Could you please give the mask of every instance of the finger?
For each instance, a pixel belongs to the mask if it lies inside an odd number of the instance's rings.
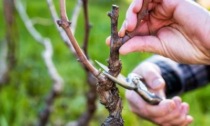
[[[133,31],[136,26],[137,22],[137,14],[139,11],[142,5],[143,0],[134,0],[131,5],[130,5],[126,14],[126,24],[127,24],[125,29],[128,31]]]
[[[160,125],[165,126],[187,126],[193,122],[193,117],[189,115],[187,115],[184,122],[181,123],[183,124],[176,124],[178,125],[172,124],[170,123],[172,122],[163,123],[159,123]]]
[[[174,110],[176,105],[175,106],[175,102],[171,100],[165,100],[161,101],[159,105],[151,105],[147,103],[140,97],[139,96],[136,92],[128,90],[126,90],[126,98],[128,99],[130,106],[130,108],[132,111],[133,112],[140,116],[144,118],[149,119],[156,117],[164,116],[168,113]]]
[[[184,124],[185,124],[185,123],[187,120],[187,114],[189,109],[188,104],[184,103],[181,104],[181,109],[179,111],[179,116],[175,117],[170,120],[171,124],[175,125],[179,125],[180,126]]]
[[[127,26],[127,22],[125,21],[124,21],[122,26],[118,33],[119,38],[120,37],[123,37],[125,34]]]
[[[143,102],[143,101],[139,95],[134,91],[130,90],[126,90],[125,96],[126,94],[126,99],[128,99],[129,103],[131,103],[133,107],[137,108],[138,109],[142,109],[140,108],[146,104],[147,103]]]
[[[165,124],[171,123],[170,124],[174,125],[178,125],[180,126],[180,125],[185,123],[188,111],[188,104],[184,103],[176,103],[177,107],[176,105],[176,109],[167,115],[162,117],[157,118],[154,120],[158,123]]]
[[[159,108],[154,107],[156,106],[152,106],[148,109],[149,111],[149,113],[154,114],[150,116],[158,117],[165,116],[170,113],[174,111],[180,106],[181,102],[181,98],[177,97],[175,97],[171,100],[167,99],[160,102],[159,106],[158,104]],[[159,113],[155,113],[158,111],[159,111]]]
[[[135,92],[130,90],[126,90],[126,91],[125,95],[127,100],[128,100],[130,109],[131,109],[131,111],[142,117],[146,112],[144,108],[145,104],[146,104],[140,96]]]
[[[183,121],[184,123],[184,119],[183,118],[185,117],[186,117],[186,114],[182,114],[181,110],[182,108],[181,99],[179,97],[175,97],[174,99],[173,97],[173,101],[174,101],[176,105],[174,110],[167,114],[166,115],[155,118],[154,121],[155,122],[159,124],[168,124],[170,122],[171,125],[172,123],[172,121],[176,119],[177,121],[177,118],[180,119],[180,116],[183,115],[184,115],[183,117],[182,119],[183,119]]]
[[[181,126],[187,126],[193,122],[193,117],[189,115],[187,115],[186,120],[184,124]]]
[[[142,6],[143,2],[143,0],[134,0],[133,3],[134,4],[132,9],[134,13],[138,13],[140,10]]]
[[[176,107],[175,102],[173,100],[165,99],[167,100],[163,100],[159,103],[160,104],[155,106],[153,105],[149,105],[145,106],[145,108],[147,112],[147,117],[154,118],[164,116],[173,111]]]
[[[161,71],[160,71],[159,67],[152,63],[148,62],[145,62],[141,63],[136,69],[135,68],[133,72],[138,74],[142,76],[145,79],[146,83],[149,87],[150,88],[153,90],[157,91],[162,89],[162,91],[165,86],[165,82],[161,75]],[[148,69],[145,69],[146,68]]]
[[[183,102],[182,105],[182,109],[181,113],[187,115],[189,111],[189,105],[187,103]]]
[[[106,38],[106,44],[109,45],[110,45],[111,40],[111,36],[110,36]]]
[[[134,37],[126,42],[126,43],[122,45],[119,51],[120,51],[120,53],[125,55],[126,54],[133,52],[149,52],[159,54],[163,54],[160,52],[163,52],[163,49],[160,39],[154,36],[136,36]]]
[[[124,36],[126,31],[133,31],[136,27],[138,19],[137,21],[137,15],[140,10],[141,10],[143,2],[143,0],[134,0],[129,7],[126,13],[126,20],[124,21],[122,26],[120,30],[119,29],[119,34],[117,34],[121,37],[123,37]],[[147,33],[148,31],[148,27],[146,27],[146,29]],[[140,24],[140,29],[142,29],[142,26]],[[145,29],[145,27],[143,27],[143,29]],[[144,34],[146,33],[144,32],[143,32]],[[140,33],[142,32],[141,30]],[[146,31],[144,30],[142,30],[144,31]]]

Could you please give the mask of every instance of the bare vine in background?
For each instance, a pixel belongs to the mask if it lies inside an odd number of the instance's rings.
[[[52,0],[47,0],[48,7],[50,11],[50,13],[54,22],[55,25],[60,34],[60,35],[64,42],[69,48],[71,52],[75,55],[76,55],[75,52],[74,48],[72,47],[71,42],[68,41],[70,41],[63,30],[57,25],[57,21],[59,18],[55,8],[54,4]],[[82,0],[78,0],[73,12],[72,17],[72,25],[71,29],[73,34],[75,33],[76,25],[77,25],[77,21],[79,14],[82,2],[80,1]]]
[[[83,65],[84,70],[85,70],[87,82],[89,87],[89,89],[85,96],[86,96],[87,104],[86,102],[87,107],[86,110],[78,120],[77,126],[88,126],[90,121],[93,116],[95,112],[97,107],[96,106],[97,95],[96,90],[96,85],[97,81],[96,79],[88,69],[87,67]],[[82,0],[83,5],[84,23],[84,29],[85,29],[84,33],[83,48],[84,53],[87,57],[88,59],[88,51],[89,35],[91,26],[90,25],[88,11],[88,0]]]
[[[4,60],[5,62],[6,63],[1,65],[0,78],[0,85],[6,83],[10,78],[10,71],[15,68],[17,62],[17,58],[16,53],[17,55],[18,36],[18,31],[15,17],[15,13],[14,0],[3,0],[3,6],[5,19],[6,29],[5,34],[6,32],[6,43],[5,47],[7,48],[6,53],[6,60],[5,57],[2,57],[2,63],[3,63]]]
[[[52,81],[53,81],[52,88],[45,102],[46,102],[46,105],[42,112],[40,113],[39,117],[38,126],[45,126],[47,123],[49,119],[50,115],[52,111],[53,105],[55,98],[59,95],[63,88],[63,80],[57,71],[57,70],[52,60],[53,52],[53,50],[50,39],[49,38],[45,38],[34,28],[33,24],[27,14],[25,9],[22,4],[20,0],[16,0],[16,4],[15,2],[16,8],[21,18],[24,23],[26,28],[33,38],[46,49],[44,51],[42,54],[42,57],[44,61]]]

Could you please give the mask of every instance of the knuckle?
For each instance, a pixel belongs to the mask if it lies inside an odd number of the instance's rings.
[[[178,119],[171,123],[175,126],[185,126],[186,122],[186,117],[184,116],[180,116]]]
[[[163,120],[162,119],[158,119],[156,118],[152,121],[155,123],[159,125],[163,126]]]
[[[167,114],[171,112],[169,110],[162,107],[160,108],[159,109],[158,115],[161,117],[162,115],[162,117],[167,115]]]

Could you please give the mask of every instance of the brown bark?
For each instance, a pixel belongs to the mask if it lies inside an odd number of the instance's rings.
[[[85,25],[85,29],[84,34],[85,32],[83,46],[83,50],[86,56],[88,57],[88,54],[87,56],[88,52],[88,44],[89,40],[88,42],[89,38],[89,35],[91,26],[89,22],[88,7],[88,0],[82,0],[83,4],[83,10]]]
[[[89,89],[87,93],[86,92],[86,96],[87,104],[86,102],[87,107],[86,110],[78,120],[77,122],[77,126],[88,126],[90,121],[92,118],[95,112],[97,107],[96,104],[97,96],[96,89],[96,85],[97,81],[95,77],[94,77],[92,73],[88,72],[86,72],[87,76],[87,80],[89,87]]]
[[[39,121],[37,125],[38,126],[43,126],[47,125],[47,124],[49,120],[50,114],[52,113],[53,105],[54,102],[56,98],[59,94],[57,93],[58,92],[52,89],[50,93],[49,94],[49,95],[46,100],[45,103],[46,105],[44,109],[39,114]]]
[[[18,41],[18,32],[16,22],[15,15],[15,11],[14,0],[4,0],[3,3],[5,20],[6,24],[6,39],[8,51],[7,52],[7,71],[4,75],[4,81],[10,80],[9,79],[9,72],[15,67],[17,60],[17,55],[16,57],[17,51],[17,49],[16,49]]]
[[[119,49],[122,44],[122,40],[118,35],[118,29],[117,31],[118,22],[119,10],[118,6],[114,5],[112,7],[112,11],[108,14],[111,19],[111,39],[110,52],[110,56],[108,61],[109,65],[110,66],[108,66],[110,70],[109,73],[114,76],[116,77],[120,72],[122,67],[121,63],[119,59]],[[105,104],[104,104],[108,110],[109,111],[109,115],[108,117],[102,125],[105,126],[123,126],[123,120],[121,115],[122,109],[122,102],[120,97],[119,96],[119,92],[114,82],[108,79],[105,85],[102,86],[105,86],[105,91],[108,92],[108,98]],[[107,94],[103,95],[106,96],[106,95]]]

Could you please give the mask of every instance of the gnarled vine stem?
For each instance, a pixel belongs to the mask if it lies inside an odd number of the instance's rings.
[[[119,59],[119,48],[121,47],[122,43],[122,39],[118,36],[118,32],[117,28],[118,24],[119,8],[118,6],[114,5],[112,7],[112,11],[108,13],[109,18],[110,16],[111,22],[111,37],[110,54],[108,62],[109,64],[108,66],[110,70],[109,69],[109,73],[116,77],[120,72],[122,67],[121,63]],[[102,125],[105,126],[123,126],[123,120],[121,115],[122,109],[122,102],[120,97],[119,96],[119,92],[114,82],[108,79],[105,85],[101,85],[101,87],[105,86],[105,90],[109,93],[107,98],[108,98],[105,104],[104,104],[108,110],[109,111],[109,115],[108,117]],[[105,94],[104,96],[106,96]]]

